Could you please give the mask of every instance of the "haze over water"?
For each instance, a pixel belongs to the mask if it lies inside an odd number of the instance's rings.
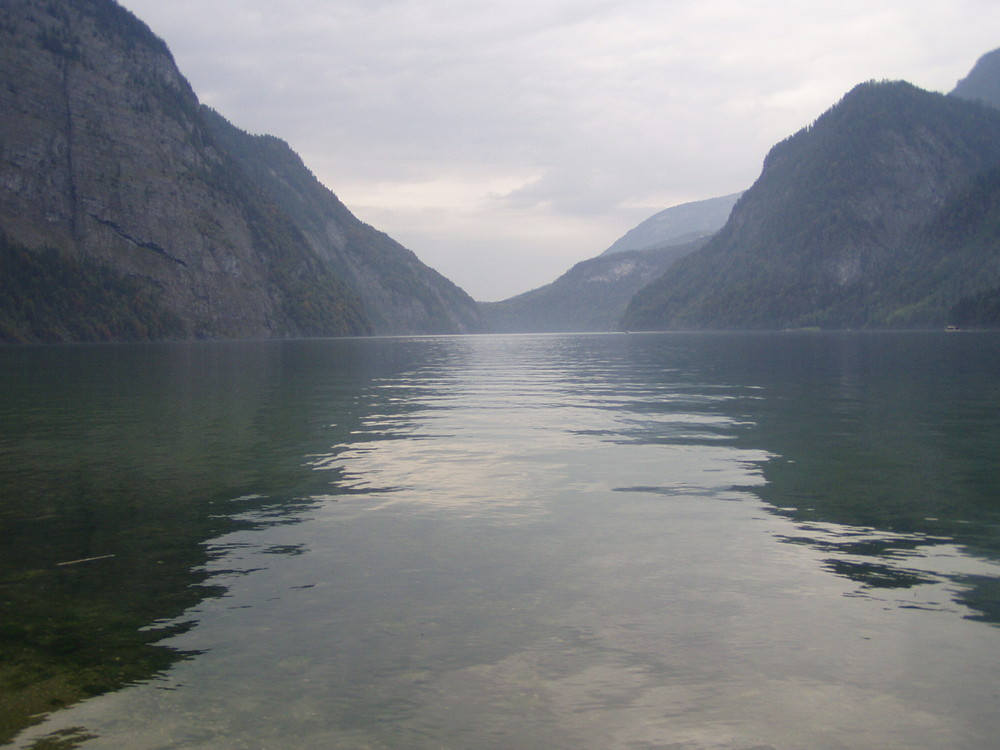
[[[70,681],[54,664],[92,675],[92,696],[33,720],[8,747],[27,748],[46,735],[91,748],[397,748],[761,750],[990,747],[1000,733],[1000,334],[991,333],[805,333],[488,336],[18,348],[0,351],[0,579],[3,653],[20,671],[1,688],[12,699]]]

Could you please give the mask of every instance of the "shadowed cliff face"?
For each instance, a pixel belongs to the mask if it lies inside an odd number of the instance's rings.
[[[372,332],[448,332],[476,326],[477,316],[473,301],[386,237],[356,220],[315,178],[306,190],[281,198],[283,186],[258,179],[262,165],[245,162],[247,158],[267,158],[272,152],[234,149],[240,138],[253,140],[202,107],[163,43],[133,16],[110,0],[63,1],[11,0],[0,7],[0,109],[4,124],[0,145],[0,226],[8,240],[29,249],[57,248],[64,258],[87,258],[143,286],[165,310],[181,321],[183,336],[240,337],[362,334]],[[324,238],[342,238],[347,254],[364,258],[371,247],[378,247],[369,285],[315,239],[314,225],[325,227]],[[399,299],[385,300],[385,278],[401,277]],[[410,299],[420,294],[449,309],[428,311]],[[284,143],[301,173],[310,174]]]

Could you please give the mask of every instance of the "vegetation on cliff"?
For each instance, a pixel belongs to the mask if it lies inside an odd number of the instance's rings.
[[[945,326],[950,308],[963,296],[1000,284],[996,245],[986,241],[989,213],[975,207],[991,200],[989,169],[1000,162],[1000,112],[981,104],[923,91],[905,82],[871,82],[858,86],[812,125],[772,148],[759,179],[736,205],[726,226],[700,251],[685,257],[634,297],[620,325],[628,329],[732,329],[814,327],[848,328]]]
[[[0,232],[0,342],[11,343],[80,341],[144,340],[180,337],[185,333],[180,320],[157,302],[155,289],[146,283],[123,275],[87,259],[65,256],[52,249],[32,251],[16,243],[12,243]]]

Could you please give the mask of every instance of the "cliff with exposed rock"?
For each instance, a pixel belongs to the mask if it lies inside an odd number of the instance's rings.
[[[201,105],[164,44],[139,20],[111,0],[8,0],[0,6],[0,262],[0,341],[312,336],[469,331],[479,329],[479,312],[469,297],[390,238],[358,220],[311,173],[288,146],[274,137],[248,135]]]

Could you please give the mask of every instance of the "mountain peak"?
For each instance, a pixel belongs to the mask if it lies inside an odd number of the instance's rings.
[[[663,210],[647,219],[629,231],[601,254],[606,255],[633,250],[643,250],[687,243],[711,235],[724,225],[734,205],[743,192],[729,195],[681,204]]]
[[[967,76],[959,81],[951,93],[962,98],[980,101],[1000,109],[1000,49],[996,49],[981,56]]]

